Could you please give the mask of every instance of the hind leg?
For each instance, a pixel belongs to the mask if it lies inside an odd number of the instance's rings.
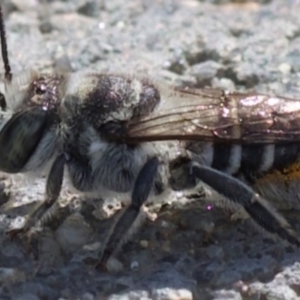
[[[192,163],[191,170],[192,174],[219,193],[227,198],[228,200],[233,202],[242,206],[252,219],[261,227],[270,233],[277,235],[284,240],[299,247],[300,247],[300,241],[296,233],[285,219],[268,204],[266,200],[256,193],[248,186],[238,179],[217,170],[208,167],[202,166],[196,163]]]

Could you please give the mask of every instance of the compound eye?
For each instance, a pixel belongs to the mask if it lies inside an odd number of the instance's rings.
[[[0,107],[2,111],[5,111],[7,106],[6,103],[4,94],[0,93]]]
[[[8,121],[0,132],[0,170],[9,173],[19,173],[32,156],[40,142],[46,130],[49,116],[46,112],[39,110],[24,111],[26,112],[17,113]]]

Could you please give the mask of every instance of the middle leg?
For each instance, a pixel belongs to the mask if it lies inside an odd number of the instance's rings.
[[[118,220],[114,225],[109,236],[107,241],[104,246],[103,250],[99,256],[99,262],[96,266],[96,268],[103,268],[106,264],[109,258],[113,255],[126,239],[126,235],[135,221],[136,221],[139,215],[141,206],[146,202],[148,198],[150,193],[153,189],[155,182],[155,178],[157,174],[159,163],[158,157],[153,157],[146,162],[139,173],[135,182],[132,193],[132,199],[131,203]]]

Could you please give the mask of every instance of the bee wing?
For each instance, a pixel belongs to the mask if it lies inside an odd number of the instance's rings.
[[[48,116],[47,112],[40,110],[27,110],[14,114],[4,126],[0,133],[0,170],[9,173],[16,173],[21,171],[23,167],[24,167],[35,150],[45,132],[47,125]]]
[[[300,100],[278,97],[274,97],[261,94],[250,94],[234,92],[229,92],[219,89],[183,89],[185,90],[173,89],[162,95],[162,100],[159,106],[151,113],[146,117],[133,121],[128,124],[128,139],[133,142],[146,141],[173,140],[196,140],[218,142],[245,143],[266,143],[300,141]]]

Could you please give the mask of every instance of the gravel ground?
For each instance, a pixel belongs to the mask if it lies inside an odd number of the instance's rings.
[[[62,199],[62,213],[52,226],[42,232],[38,241],[38,258],[34,259],[33,251],[29,252],[20,239],[9,240],[4,231],[12,224],[20,222],[35,202],[43,198],[45,178],[39,178],[27,184],[19,177],[9,178],[1,176],[2,193],[0,201],[4,203],[0,212],[0,299],[34,300],[41,299],[72,299],[81,300],[104,299],[206,300],[211,299],[236,299],[259,300],[300,299],[300,274],[299,251],[274,240],[255,230],[249,221],[231,221],[231,211],[217,208],[207,211],[204,200],[211,201],[217,196],[204,188],[202,194],[192,198],[183,193],[174,193],[166,200],[169,204],[154,222],[148,220],[111,263],[111,272],[96,272],[92,266],[101,243],[112,221],[111,215],[121,207],[119,202],[111,200],[87,199],[83,201],[65,188]],[[74,71],[88,69],[104,72],[122,72],[149,77],[175,85],[211,86],[234,90],[255,90],[261,92],[295,97],[299,96],[300,52],[300,0],[239,1],[221,0],[217,1],[173,0],[120,0],[62,1],[15,0],[5,2],[7,32],[11,62],[14,73],[31,68],[48,71],[57,66],[64,68],[70,64]],[[275,205],[281,209],[293,207],[292,211],[284,212],[299,229],[296,217],[300,202],[286,203],[285,199]]]

